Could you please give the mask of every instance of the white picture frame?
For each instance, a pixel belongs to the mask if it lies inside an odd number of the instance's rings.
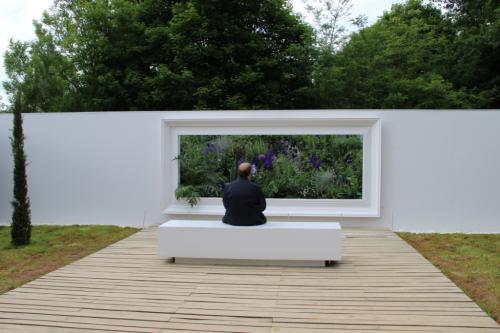
[[[179,167],[176,158],[179,154],[180,144],[179,135],[296,135],[300,134],[319,135],[363,135],[363,166],[362,199],[267,199],[267,208],[264,214],[270,218],[275,217],[346,217],[367,218],[380,217],[381,167],[381,120],[376,116],[356,115],[348,111],[332,110],[295,110],[269,111],[260,110],[258,111],[168,111],[162,121],[162,160],[164,213],[170,216],[181,215],[223,216],[224,210],[221,198],[201,198],[199,203],[193,207],[183,200],[175,200],[175,190],[179,181]]]

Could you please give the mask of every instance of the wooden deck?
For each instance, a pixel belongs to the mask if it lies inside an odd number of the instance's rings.
[[[157,227],[140,232],[105,249],[0,296],[0,332],[263,332],[286,333],[305,332],[416,332],[478,332],[485,333],[500,332],[500,327],[451,282],[412,248],[390,231],[377,231],[365,229],[349,229],[343,245],[344,259],[340,264],[325,268],[297,268],[238,266],[201,266],[172,264],[157,257]]]

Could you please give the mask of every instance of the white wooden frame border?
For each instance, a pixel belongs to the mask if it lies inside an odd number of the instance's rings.
[[[179,135],[253,135],[336,134],[348,134],[363,135],[363,164],[362,199],[267,199],[267,208],[264,215],[271,217],[288,217],[292,216],[313,217],[380,217],[381,157],[381,120],[376,116],[358,115],[346,112],[331,110],[288,110],[286,111],[179,111],[167,112],[162,121],[162,160],[164,213],[170,215],[190,215],[223,216],[224,209],[220,198],[202,198],[196,207],[190,207],[186,202],[175,199],[175,192],[179,179],[179,170],[178,163],[175,159],[179,152]]]

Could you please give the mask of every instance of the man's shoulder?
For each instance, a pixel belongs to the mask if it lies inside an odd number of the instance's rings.
[[[260,189],[261,188],[260,185],[256,184],[258,183],[250,182],[251,185],[255,188]]]
[[[253,190],[261,191],[261,187],[256,183],[249,181],[247,186]]]
[[[237,183],[237,180],[233,180],[235,181],[229,182],[224,184],[225,188],[233,186]]]
[[[260,189],[260,186],[257,184],[253,182],[249,181],[243,181],[238,179],[231,182],[225,184],[225,188],[228,188],[238,186],[242,186],[251,188]]]

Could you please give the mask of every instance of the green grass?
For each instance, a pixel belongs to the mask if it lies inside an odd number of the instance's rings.
[[[398,233],[398,235],[410,244],[438,268],[495,320],[500,323],[500,234],[494,234],[422,234]]]
[[[32,232],[31,245],[14,248],[10,242],[10,227],[0,227],[0,294],[33,280],[43,275],[105,247],[138,231],[136,228],[123,228],[115,226],[102,226],[90,225],[84,226],[75,225],[71,226],[34,226]]]

